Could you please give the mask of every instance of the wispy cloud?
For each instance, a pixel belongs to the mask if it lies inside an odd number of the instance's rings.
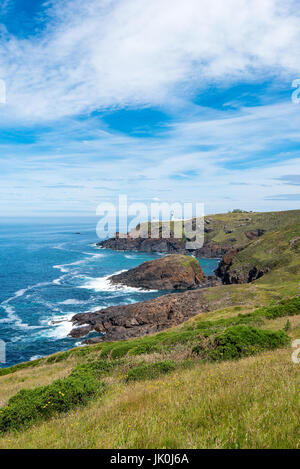
[[[300,186],[300,174],[291,174],[289,175],[284,175],[278,178],[278,180],[282,182],[284,184],[294,186]]]
[[[300,193],[298,194],[279,194],[267,197],[266,198],[267,200],[284,201],[300,201]]]
[[[300,60],[299,39],[299,14],[296,2],[288,1],[283,3],[276,0],[226,0],[191,0],[185,3],[180,0],[87,0],[55,0],[46,11],[48,25],[43,32],[26,40],[13,37],[7,33],[2,35],[0,54],[0,69],[2,78],[6,79],[8,91],[6,114],[16,119],[41,120],[55,120],[59,118],[111,107],[164,104],[178,98],[183,93],[192,93],[213,82],[224,85],[241,79],[256,80],[263,76],[298,72]]]

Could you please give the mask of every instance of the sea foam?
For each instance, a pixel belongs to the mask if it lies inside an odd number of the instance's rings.
[[[141,288],[133,287],[128,286],[120,284],[113,284],[110,280],[111,275],[117,275],[128,270],[124,269],[107,276],[96,278],[91,278],[84,284],[79,287],[80,288],[92,289],[96,292],[116,292],[120,291],[125,292],[143,292],[147,293],[150,291],[154,292],[158,290],[146,290]]]

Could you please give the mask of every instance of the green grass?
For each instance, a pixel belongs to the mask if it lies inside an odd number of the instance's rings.
[[[291,362],[291,348],[282,348],[234,361],[208,362],[195,361],[195,366],[186,369],[179,367],[173,372],[152,380],[126,382],[117,375],[111,377],[109,392],[81,407],[75,412],[70,411],[36,423],[25,431],[9,433],[0,437],[0,448],[57,448],[68,449],[101,448],[126,449],[162,448],[167,449],[194,448],[248,448],[253,449],[276,448],[299,448],[299,366]],[[300,328],[294,330],[294,334],[299,337]]]
[[[32,368],[41,364],[42,362],[43,364],[43,359],[39,359],[28,362],[26,362],[15,365],[9,368],[0,368],[0,376],[5,376],[3,375],[11,374],[24,369],[28,368]]]
[[[0,409],[0,431],[4,433],[10,430],[23,430],[38,421],[46,420],[58,414],[67,412],[79,406],[83,406],[107,390],[107,385],[102,379],[112,377],[117,373],[125,377],[125,382],[152,380],[174,371],[182,366],[189,367],[193,360],[210,361],[234,360],[286,346],[290,340],[286,330],[267,330],[254,327],[279,318],[300,315],[300,298],[296,297],[273,305],[242,314],[240,308],[236,308],[237,315],[220,319],[202,320],[188,322],[179,327],[155,335],[127,341],[104,343],[95,347],[86,348],[84,355],[76,354],[82,361],[64,378],[55,380],[46,386],[39,386],[32,389],[22,389],[10,398],[7,405]],[[72,351],[58,355],[58,364],[72,356]],[[52,358],[44,361],[49,367],[56,362]],[[144,356],[147,360],[139,363],[139,356]],[[166,358],[158,361],[156,356]]]
[[[193,257],[191,257],[185,256],[189,258],[183,260],[182,263],[182,265],[186,267],[190,267],[195,271],[197,271],[199,268],[199,261]]]
[[[143,364],[139,366],[135,367],[128,371],[126,378],[128,382],[131,381],[137,381],[153,379],[157,378],[162,375],[169,373],[175,370],[177,366],[176,362],[169,360],[153,363]]]

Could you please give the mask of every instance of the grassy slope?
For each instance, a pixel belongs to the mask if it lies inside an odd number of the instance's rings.
[[[49,383],[58,377],[66,376],[76,364],[85,363],[99,356],[100,351],[104,357],[109,355],[119,360],[122,354],[120,365],[104,379],[109,387],[109,392],[83,407],[43,422],[37,423],[26,431],[7,434],[0,438],[0,448],[155,448],[228,448],[299,447],[299,366],[291,362],[291,350],[290,346],[234,361],[207,363],[191,357],[189,342],[181,339],[190,337],[202,327],[209,324],[218,327],[226,327],[220,320],[231,321],[240,314],[249,313],[249,308],[232,307],[207,314],[203,313],[177,328],[158,335],[120,343],[104,344],[54,356],[59,361],[47,360],[33,369],[28,368],[0,377],[2,405],[21,388],[29,389]],[[178,365],[176,370],[155,379],[132,382],[127,381],[128,371],[139,364],[158,362],[167,359]],[[158,351],[141,355],[131,355],[127,347],[140,346],[144,343],[159,342],[157,336],[162,338],[167,346]],[[281,317],[273,320],[264,319],[260,327],[269,330],[282,330],[286,324],[287,318]],[[300,315],[290,317],[290,338],[300,337]]]
[[[127,384],[116,374],[109,378],[110,393],[82,409],[34,426],[25,432],[12,435],[7,435],[0,439],[0,447],[33,448],[174,448],[186,447],[225,448],[299,447],[299,368],[290,361],[291,349],[263,353],[256,357],[249,357],[234,363],[228,362],[213,364],[197,364],[191,369],[179,369],[171,374],[155,380]],[[300,329],[298,320],[298,329],[293,329],[293,334],[299,335]]]
[[[299,223],[300,215],[300,210],[290,210],[292,211],[270,212],[260,212],[215,214],[215,215],[206,215],[204,224],[205,228],[211,231],[205,233],[205,243],[216,243],[222,246],[242,247],[251,242],[245,233],[253,230],[262,229],[267,232],[276,230],[285,226]],[[148,223],[141,224],[140,230],[147,238],[148,228]],[[174,229],[173,224],[180,225],[179,233],[181,231],[182,221],[171,222],[171,229]],[[186,224],[187,237],[190,234],[189,223]]]
[[[80,410],[35,426],[22,434],[10,435],[0,439],[0,448],[12,447],[17,448],[299,448],[299,368],[291,363],[290,350],[282,350],[240,360],[233,364],[229,362],[199,365],[190,370],[181,369],[163,378],[152,381],[133,383],[126,385],[115,377],[111,378],[111,392],[102,399]]]
[[[243,249],[235,255],[230,271],[232,273],[236,273],[249,272],[254,266],[259,270],[265,271],[270,270],[272,273],[261,279],[262,283],[273,284],[272,278],[278,279],[279,283],[283,283],[294,277],[299,275],[300,271],[300,218],[299,221],[289,225],[279,230],[272,231],[251,242],[247,247]]]
[[[205,218],[211,220],[209,227],[213,228],[212,232],[206,234],[206,239],[225,245],[231,245],[235,247],[239,247],[247,245],[249,242],[249,238],[244,234],[247,232],[258,229],[262,229],[267,232],[281,229],[285,226],[299,223],[300,215],[300,211],[298,210],[291,211],[254,213],[237,213],[219,214],[207,217]],[[226,231],[233,231],[230,233],[226,233]]]

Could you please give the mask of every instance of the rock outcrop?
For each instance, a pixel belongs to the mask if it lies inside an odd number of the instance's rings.
[[[197,259],[193,257],[179,254],[172,254],[158,259],[145,262],[137,267],[109,278],[112,283],[125,285],[138,288],[158,290],[183,290],[196,288],[207,283],[207,279]]]
[[[178,239],[144,238],[139,237],[137,238],[128,237],[124,238],[116,236],[100,242],[96,245],[113,250],[126,251],[156,252],[165,253],[178,253],[185,254],[186,252],[185,245],[182,239]]]
[[[245,234],[249,240],[253,240],[261,236],[265,233],[265,230],[261,229],[255,229],[257,230],[253,230],[245,232]]]
[[[197,257],[214,258],[222,257],[230,248],[230,246],[222,246],[215,243],[205,243],[203,247],[195,250],[191,249],[189,250],[185,248],[185,243],[182,239],[172,238],[168,239],[154,238],[133,238],[129,236],[125,238],[114,237],[97,243],[97,245],[103,248],[121,251],[157,252],[162,253],[167,253],[171,254],[175,253],[180,254],[190,254]]]
[[[224,284],[228,284],[233,283],[232,280],[230,272],[230,268],[232,265],[233,259],[237,252],[239,252],[235,249],[231,249],[233,250],[228,251],[222,258],[215,272],[217,276],[221,279]],[[233,282],[236,283],[241,283],[239,282]]]
[[[113,341],[131,338],[153,333],[158,332],[181,323],[199,313],[209,311],[209,306],[203,294],[203,290],[193,290],[184,292],[164,295],[157,298],[133,304],[114,306],[95,312],[84,313],[75,315],[72,320],[75,327],[70,334],[73,337],[84,337],[88,333],[93,331],[104,334],[99,337],[89,339],[84,342],[90,344],[105,341]]]
[[[203,247],[199,249],[197,249],[191,252],[194,256],[201,258],[220,258],[226,254],[231,249],[230,245],[223,246],[219,245],[216,243],[205,243]]]
[[[239,263],[235,263],[236,257],[238,253],[243,249],[233,249],[226,253],[221,260],[218,267],[215,272],[217,276],[221,279],[224,284],[238,284],[249,283],[262,277],[265,273],[269,272],[270,268],[268,267],[262,268],[250,262]]]

